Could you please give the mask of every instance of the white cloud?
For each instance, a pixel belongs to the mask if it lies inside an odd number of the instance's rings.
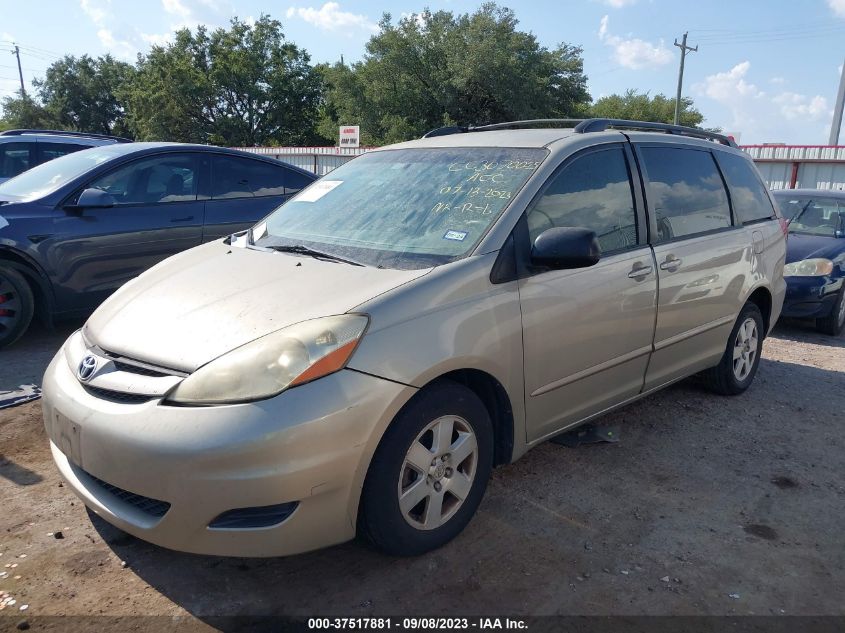
[[[621,8],[635,4],[638,0],[602,0],[604,4],[617,9]]]
[[[711,98],[726,104],[730,104],[736,101],[737,97],[750,97],[755,98],[762,97],[765,93],[761,91],[753,84],[746,81],[745,77],[750,67],[750,61],[745,61],[736,65],[729,71],[707,76],[703,84],[697,84],[698,89]]]
[[[361,30],[375,32],[379,29],[375,23],[371,22],[367,16],[343,11],[337,2],[326,2],[321,8],[306,7],[302,8],[290,7],[285,14],[288,19],[297,17],[325,31],[340,31]]]
[[[840,17],[845,17],[845,0],[827,0],[828,5],[835,14]]]
[[[811,96],[788,91],[768,93],[761,89],[751,80],[752,70],[750,62],[746,60],[736,64],[729,70],[707,76],[704,81],[693,85],[692,89],[697,98],[697,105],[706,109],[707,99],[722,107],[724,113],[716,117],[708,116],[708,124],[742,133],[743,141],[748,143],[771,142],[787,142],[811,144],[823,142],[822,134],[818,131],[824,126],[811,124],[826,122],[832,113],[826,99],[820,95]],[[786,82],[783,78],[775,77],[769,80],[770,85],[779,86]]]
[[[781,114],[788,119],[816,120],[827,119],[832,113],[826,99],[822,96],[818,95],[811,97],[804,95],[791,92],[784,92],[773,97],[773,102],[779,106]]]
[[[165,12],[182,20],[189,20],[193,12],[180,0],[162,0],[162,5]]]
[[[674,56],[671,50],[664,44],[663,40],[656,44],[637,38],[625,39],[609,32],[609,15],[604,15],[601,20],[598,34],[600,41],[607,46],[612,48],[615,61],[621,66],[636,70],[660,66],[670,63]],[[624,2],[627,0],[614,0],[618,2]]]
[[[96,25],[102,25],[108,15],[108,11],[99,0],[80,0],[80,6],[83,11],[92,21]],[[109,4],[108,0],[106,0],[105,5]]]

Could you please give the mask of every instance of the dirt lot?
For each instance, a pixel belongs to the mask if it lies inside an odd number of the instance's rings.
[[[621,442],[569,449],[547,442],[513,465],[496,470],[479,513],[464,533],[444,549],[415,559],[389,559],[354,543],[287,559],[229,559],[179,554],[138,541],[93,517],[61,482],[50,460],[38,401],[0,412],[0,576],[0,588],[17,600],[0,615],[129,614],[188,615],[209,621],[218,615],[329,614],[358,617],[373,614],[829,614],[845,615],[845,412],[845,338],[831,339],[794,325],[780,326],[766,343],[757,381],[744,396],[717,398],[689,380],[607,417],[602,423],[621,423]],[[37,376],[66,333],[37,335],[0,355],[0,390]]]

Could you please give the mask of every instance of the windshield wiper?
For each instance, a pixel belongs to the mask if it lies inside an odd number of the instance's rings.
[[[309,256],[318,259],[323,259],[341,262],[357,266],[364,266],[364,264],[332,254],[319,251],[303,245],[273,245],[267,247],[273,250],[280,252],[299,254]]]

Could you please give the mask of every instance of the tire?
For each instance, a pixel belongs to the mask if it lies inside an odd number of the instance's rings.
[[[34,299],[32,290],[24,277],[16,270],[6,266],[0,266],[0,349],[9,346],[20,338],[27,329],[33,317],[34,311]]]
[[[827,317],[816,319],[816,329],[825,334],[832,336],[838,336],[845,328],[845,283],[839,292],[830,314]]]
[[[491,420],[485,406],[474,392],[453,381],[442,380],[423,389],[401,410],[386,431],[371,462],[362,493],[358,522],[358,534],[382,553],[400,556],[414,556],[441,547],[459,534],[470,521],[482,499],[492,469],[493,451],[493,432]],[[446,442],[437,442],[439,432],[445,437],[449,428],[453,429]],[[405,502],[400,502],[400,495],[404,495]]]
[[[764,324],[762,315],[757,305],[750,302],[745,304],[732,330],[724,353],[718,365],[705,371],[701,374],[708,387],[715,392],[724,395],[737,395],[744,392],[752,383],[758,369],[764,333]],[[734,359],[735,352],[740,356]]]

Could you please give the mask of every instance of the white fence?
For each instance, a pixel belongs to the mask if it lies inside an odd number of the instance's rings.
[[[276,159],[296,166],[321,176],[326,174],[357,156],[367,152],[370,148],[311,147],[245,147],[236,149],[272,157]]]

